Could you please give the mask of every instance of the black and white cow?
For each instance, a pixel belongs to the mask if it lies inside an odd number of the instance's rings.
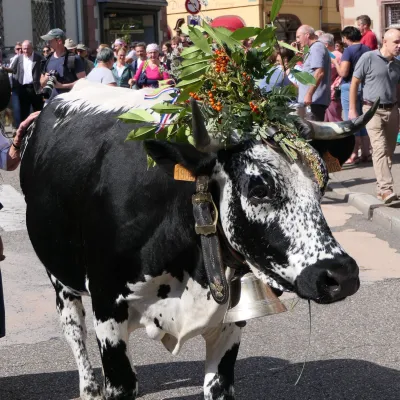
[[[138,392],[137,378],[129,357],[128,338],[133,330],[143,327],[150,338],[161,341],[175,355],[187,340],[197,335],[203,335],[207,348],[206,371],[204,386],[205,399],[234,399],[233,370],[240,343],[242,324],[223,325],[222,321],[228,306],[217,304],[210,295],[199,238],[195,232],[191,197],[195,190],[194,182],[175,181],[170,172],[178,162],[197,175],[203,174],[210,176],[212,194],[217,203],[223,231],[230,245],[245,258],[255,274],[266,282],[271,275],[302,297],[322,303],[330,303],[355,293],[359,289],[358,266],[335,240],[325,220],[320,207],[321,194],[310,169],[300,162],[292,164],[281,153],[252,140],[215,153],[200,152],[193,146],[152,140],[145,143],[146,150],[159,164],[148,171],[143,143],[125,140],[131,127],[115,118],[135,104],[149,106],[142,93],[81,82],[70,93],[59,96],[42,111],[27,142],[21,166],[21,185],[27,202],[27,227],[34,249],[47,270],[56,292],[57,307],[65,336],[74,354],[79,370],[81,399],[135,399]],[[96,383],[85,345],[86,332],[81,295],[91,295],[95,327],[105,378],[104,389]],[[226,268],[226,277],[232,276],[232,269]],[[198,142],[209,139],[197,137]]]

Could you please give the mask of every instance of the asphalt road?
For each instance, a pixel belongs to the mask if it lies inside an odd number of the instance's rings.
[[[324,203],[324,211],[335,235],[342,244],[359,263],[361,270],[362,286],[357,294],[341,302],[327,306],[311,304],[311,338],[309,328],[309,310],[307,302],[301,301],[289,312],[249,321],[245,328],[236,369],[236,391],[238,399],[254,400],[279,399],[291,400],[354,399],[371,400],[400,399],[400,267],[399,240],[371,223],[336,195],[328,193]],[[61,335],[55,308],[54,293],[43,268],[34,254],[26,231],[23,227],[23,211],[20,206],[0,218],[0,227],[8,229],[1,232],[5,245],[7,258],[2,264],[7,312],[8,335],[0,341],[0,400],[63,400],[79,397],[78,375],[71,351]],[[137,331],[131,336],[130,347],[133,361],[138,370],[140,400],[181,399],[193,400],[202,399],[203,363],[205,351],[202,339],[196,338],[187,343],[177,357],[171,356],[162,345],[147,338],[143,331]],[[89,329],[88,346],[99,380],[101,375],[98,352],[89,314]],[[16,188],[15,204],[19,204],[17,175],[3,173],[0,184]],[[306,360],[305,368],[299,383],[294,385]],[[85,300],[86,310],[90,311],[90,301]]]

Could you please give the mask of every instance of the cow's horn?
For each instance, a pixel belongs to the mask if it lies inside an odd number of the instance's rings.
[[[305,120],[311,129],[311,137],[308,139],[327,140],[332,140],[346,137],[351,135],[358,131],[368,123],[371,119],[375,113],[379,105],[380,99],[378,98],[374,103],[372,107],[364,114],[354,119],[346,121],[336,122],[321,122]]]
[[[192,115],[192,131],[193,137],[195,144],[196,149],[202,152],[216,152],[222,147],[221,144],[212,139],[209,135],[206,128],[203,116],[199,107],[196,100],[195,101],[192,97],[191,101]]]

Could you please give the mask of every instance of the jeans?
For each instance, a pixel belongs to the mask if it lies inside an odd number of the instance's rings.
[[[341,101],[343,112],[343,120],[346,121],[348,120],[349,106],[349,99],[350,83],[342,83],[340,87],[341,87]],[[362,113],[362,92],[363,91],[359,90],[357,100],[357,111],[360,116]],[[355,133],[355,136],[366,136],[368,135],[367,131],[364,126],[361,130]]]

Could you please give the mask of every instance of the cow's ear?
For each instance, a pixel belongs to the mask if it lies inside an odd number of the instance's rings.
[[[204,174],[206,175],[210,175],[215,164],[216,157],[215,154],[202,153],[193,146],[189,144],[182,144],[167,142],[169,141],[153,140],[149,139],[144,141],[145,150],[150,157],[155,161],[157,165],[170,175],[172,176],[176,164],[180,164],[191,172],[196,176]]]

